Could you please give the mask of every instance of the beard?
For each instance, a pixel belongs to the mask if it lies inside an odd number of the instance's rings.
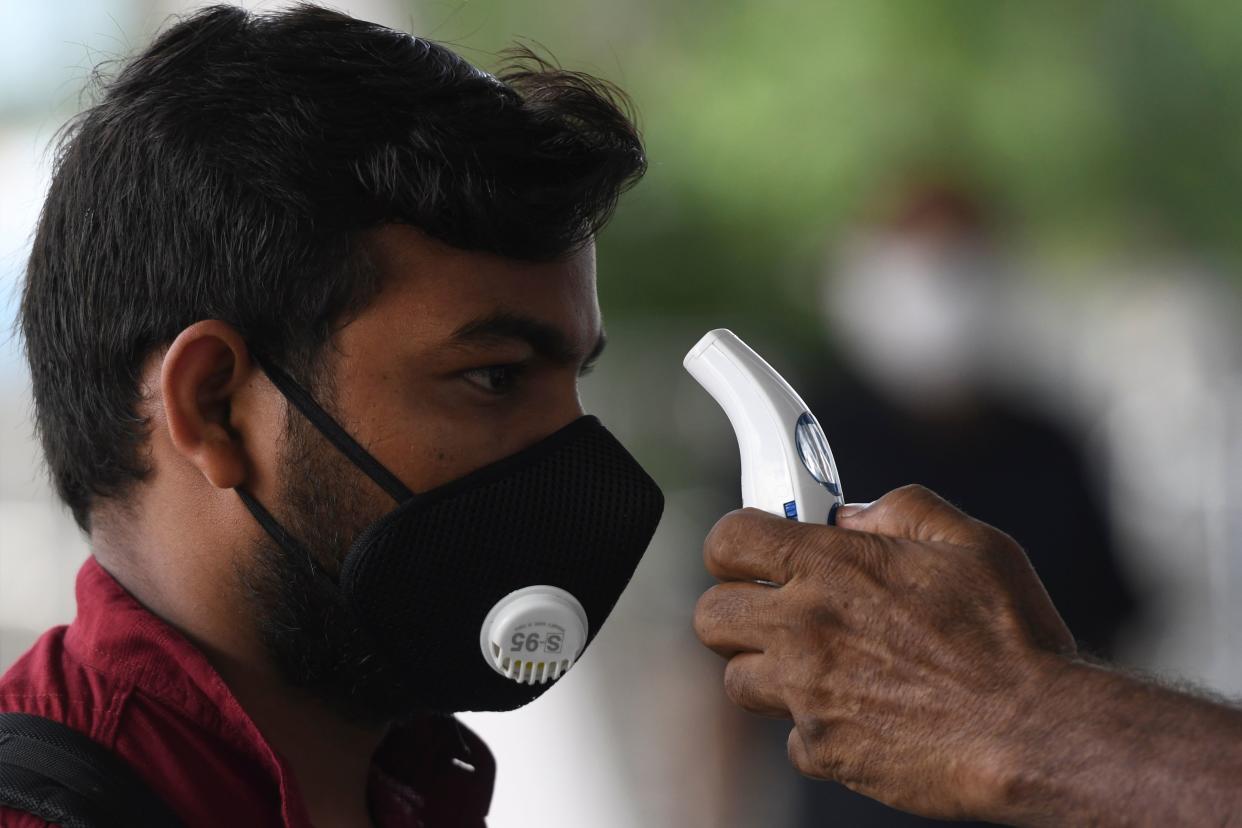
[[[336,583],[353,540],[386,510],[367,497],[369,482],[290,406],[278,468],[284,469],[278,502],[272,512],[301,548],[287,550],[263,532],[236,575],[250,605],[257,634],[287,686],[325,704],[347,721],[370,726],[387,724],[416,713],[410,701],[415,698],[357,620]]]

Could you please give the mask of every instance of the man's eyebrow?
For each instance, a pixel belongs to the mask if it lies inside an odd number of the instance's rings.
[[[539,356],[559,365],[588,364],[598,359],[606,346],[606,336],[602,330],[591,351],[585,355],[580,353],[561,329],[536,318],[510,312],[499,312],[466,323],[453,332],[448,342],[459,345],[492,343],[503,340],[520,340],[530,345]]]

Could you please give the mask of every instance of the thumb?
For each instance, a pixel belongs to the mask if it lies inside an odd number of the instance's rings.
[[[890,492],[871,504],[842,506],[836,511],[836,524],[842,528],[916,541],[952,543],[958,545],[970,545],[980,540],[980,524],[925,487],[917,485],[908,485]]]

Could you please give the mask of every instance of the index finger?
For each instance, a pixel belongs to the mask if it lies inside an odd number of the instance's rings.
[[[802,523],[752,508],[745,508],[726,513],[713,527],[704,542],[704,563],[709,572],[720,581],[759,580],[784,584],[811,565],[826,558],[843,555],[853,556],[858,534],[821,525]]]

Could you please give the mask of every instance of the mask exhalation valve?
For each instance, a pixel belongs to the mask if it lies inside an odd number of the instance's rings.
[[[582,605],[572,594],[560,588],[548,585],[535,585],[516,590],[498,601],[489,612],[482,626],[480,640],[483,656],[496,671],[507,678],[522,684],[543,684],[557,679],[573,665],[585,646],[588,633],[588,621]]]

